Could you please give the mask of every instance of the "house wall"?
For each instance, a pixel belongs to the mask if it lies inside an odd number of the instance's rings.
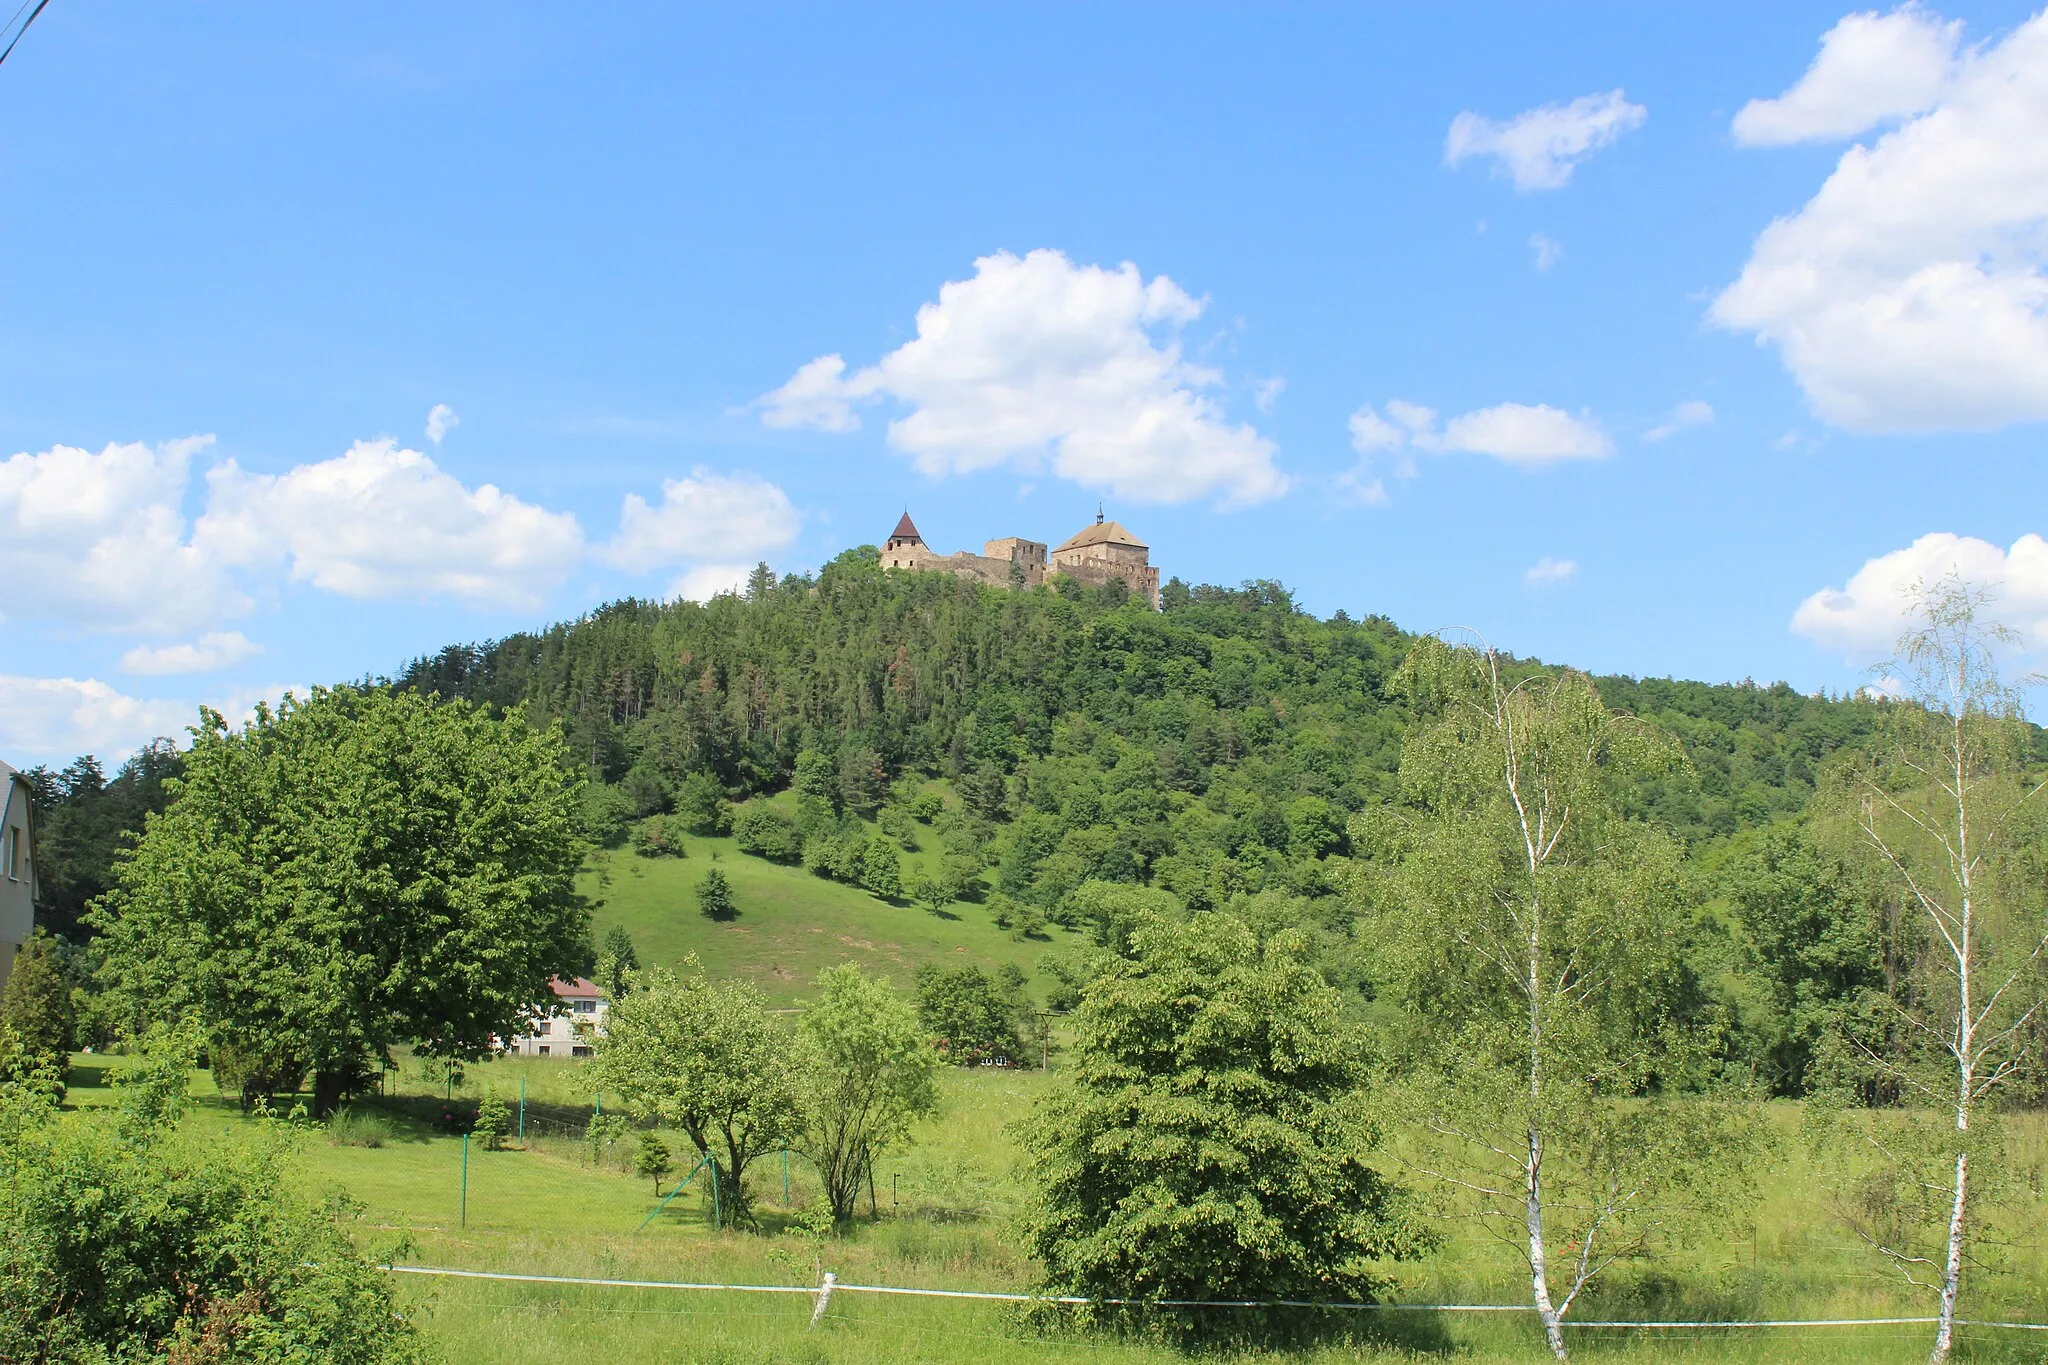
[[[590,1048],[595,1034],[602,1032],[603,1022],[609,1010],[609,1001],[600,998],[594,1002],[595,1009],[587,1013],[575,1011],[576,1000],[561,1001],[573,1011],[566,1015],[554,1015],[537,1021],[530,1031],[512,1040],[506,1047],[507,1054],[522,1056],[574,1057],[578,1047]]]
[[[15,954],[33,933],[34,879],[30,789],[24,779],[10,771],[0,773],[0,782],[5,788],[5,801],[0,803],[0,992],[11,974]]]

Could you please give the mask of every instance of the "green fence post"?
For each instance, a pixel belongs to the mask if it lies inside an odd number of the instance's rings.
[[[460,1208],[460,1221],[462,1226],[466,1227],[466,1203],[467,1175],[469,1148],[469,1135],[466,1131],[462,1137],[461,1191]]]
[[[524,1116],[526,1092],[526,1076],[522,1073],[520,1080],[520,1090],[518,1128],[520,1143],[524,1144]]]
[[[710,1168],[713,1197],[714,1231],[722,1230],[722,1216],[720,1190],[716,1160],[712,1159]]]

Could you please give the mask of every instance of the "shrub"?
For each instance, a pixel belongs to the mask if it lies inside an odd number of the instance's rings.
[[[471,1131],[472,1136],[480,1140],[485,1150],[499,1150],[504,1147],[506,1138],[511,1128],[512,1118],[508,1105],[500,1098],[493,1096],[479,1102]]]
[[[731,827],[731,806],[726,802],[724,789],[715,777],[699,770],[688,775],[677,788],[674,798],[674,810],[688,832],[703,837],[717,837],[728,833]]]
[[[332,1145],[375,1149],[396,1138],[397,1131],[389,1116],[353,1105],[344,1105],[336,1110],[326,1124],[328,1139]]]
[[[687,857],[686,849],[682,839],[682,821],[677,817],[666,817],[656,815],[643,821],[633,828],[631,841],[635,854],[644,857]]]
[[[294,1136],[284,1124],[263,1124],[256,1141],[208,1142],[178,1138],[168,1124],[174,1105],[161,1106],[153,1127],[137,1112],[112,1122],[95,1115],[33,1117],[0,1124],[0,1360],[57,1362],[346,1360],[364,1365],[407,1365],[427,1358],[408,1317],[398,1313],[391,1279],[362,1254],[331,1214],[302,1193],[290,1167]]]
[[[899,899],[903,893],[903,887],[900,858],[895,846],[879,835],[867,842],[861,853],[860,885],[875,896],[890,900]]]
[[[624,1116],[616,1114],[596,1114],[590,1120],[585,1131],[585,1139],[594,1165],[605,1166],[615,1159],[617,1146],[631,1127]]]
[[[716,920],[730,920],[737,916],[738,910],[729,881],[721,870],[715,867],[709,870],[696,886],[695,893],[699,910],[705,917]]]
[[[944,812],[944,803],[939,794],[929,790],[918,793],[908,804],[908,810],[912,817],[927,824],[934,822]]]
[[[734,814],[731,833],[740,850],[777,862],[788,863],[799,860],[803,847],[795,823],[775,808],[762,803],[749,803]]]
[[[626,841],[630,824],[636,813],[631,799],[621,788],[600,783],[592,783],[584,791],[583,820],[585,835],[594,844],[602,848],[617,848]]]
[[[661,1180],[673,1170],[672,1153],[665,1143],[653,1132],[642,1132],[639,1137],[638,1145],[633,1158],[634,1171],[652,1179],[655,1194],[659,1196]]]

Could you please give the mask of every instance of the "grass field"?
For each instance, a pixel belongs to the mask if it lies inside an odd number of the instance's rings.
[[[910,904],[890,903],[854,888],[740,852],[729,838],[686,838],[686,858],[644,858],[622,848],[594,862],[579,880],[579,890],[596,902],[594,921],[598,937],[617,925],[631,933],[644,965],[672,965],[694,951],[712,976],[750,979],[781,1004],[807,993],[818,970],[849,960],[906,987],[919,963],[932,960],[972,963],[989,969],[1012,962],[1029,972],[1047,949],[1069,938],[1065,930],[1049,929],[1050,938],[1015,939],[996,926],[983,905],[957,901],[942,917]],[[707,919],[696,910],[693,887],[715,865],[731,880],[740,914],[724,924]],[[920,826],[921,850],[903,853],[905,871],[920,864],[935,873],[939,860],[937,835]],[[1031,991],[1042,996],[1042,984],[1034,980]]]
[[[658,1203],[651,1182],[594,1160],[584,1143],[540,1131],[590,1112],[579,1062],[506,1059],[468,1070],[455,1097],[527,1094],[531,1139],[523,1150],[468,1151],[465,1194],[464,1143],[434,1127],[446,1084],[423,1071],[397,1073],[386,1098],[358,1108],[381,1133],[378,1147],[337,1145],[318,1127],[307,1132],[300,1166],[311,1189],[343,1189],[354,1202],[357,1237],[373,1253],[416,1265],[595,1278],[811,1286],[825,1268],[847,1283],[1005,1291],[1029,1289],[1034,1272],[1016,1230],[1028,1186],[1016,1130],[1055,1075],[1003,1071],[947,1072],[944,1112],[880,1169],[873,1218],[820,1245],[790,1231],[787,1210],[815,1199],[817,1184],[800,1158],[791,1158],[786,1203],[781,1160],[771,1156],[748,1175],[762,1214],[760,1232],[713,1231],[694,1186],[638,1231]],[[405,1277],[405,1297],[450,1359],[474,1365],[592,1357],[623,1363],[646,1361],[932,1362],[1163,1361],[1187,1358],[1157,1345],[1069,1334],[1041,1335],[1012,1308],[993,1303],[838,1294],[820,1328],[808,1331],[809,1295],[706,1293]],[[1926,1312],[1825,1213],[1789,1104],[1774,1111],[1783,1140],[1758,1208],[1670,1261],[1619,1275],[1577,1313],[1592,1318],[1823,1318],[1918,1315]],[[1902,1362],[1924,1359],[1930,1329],[1903,1326],[1649,1333],[1572,1329],[1576,1355],[1603,1360]],[[1548,1358],[1532,1321],[1522,1316],[1375,1315],[1353,1337],[1308,1350],[1227,1357],[1320,1364],[1350,1360],[1538,1361]],[[2048,1268],[2038,1246],[2048,1125],[2030,1116],[2012,1125],[2020,1178],[2001,1222],[2015,1240],[2006,1275],[1977,1274],[1970,1285],[1966,1315],[2042,1319],[2048,1312]],[[1485,1242],[1454,1234],[1443,1251],[1423,1263],[1392,1268],[1398,1302],[1519,1302],[1526,1291],[1512,1265]],[[1965,1329],[1960,1360],[2041,1361],[2048,1352],[2044,1334]],[[187,1132],[202,1141],[233,1141],[245,1122],[199,1072]],[[80,1058],[70,1103],[83,1107],[105,1102],[92,1059]]]

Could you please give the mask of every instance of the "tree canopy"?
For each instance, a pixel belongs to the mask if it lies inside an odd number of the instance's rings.
[[[400,1042],[432,1057],[474,1060],[518,1033],[554,978],[589,969],[589,916],[572,883],[582,856],[577,779],[565,765],[559,733],[461,703],[437,705],[413,693],[318,688],[232,730],[218,713],[206,712],[166,810],[153,816],[94,920],[102,932],[106,975],[133,1026],[190,1015],[204,1023],[211,1045],[261,1061],[256,1070],[313,1069],[320,1113]]]

